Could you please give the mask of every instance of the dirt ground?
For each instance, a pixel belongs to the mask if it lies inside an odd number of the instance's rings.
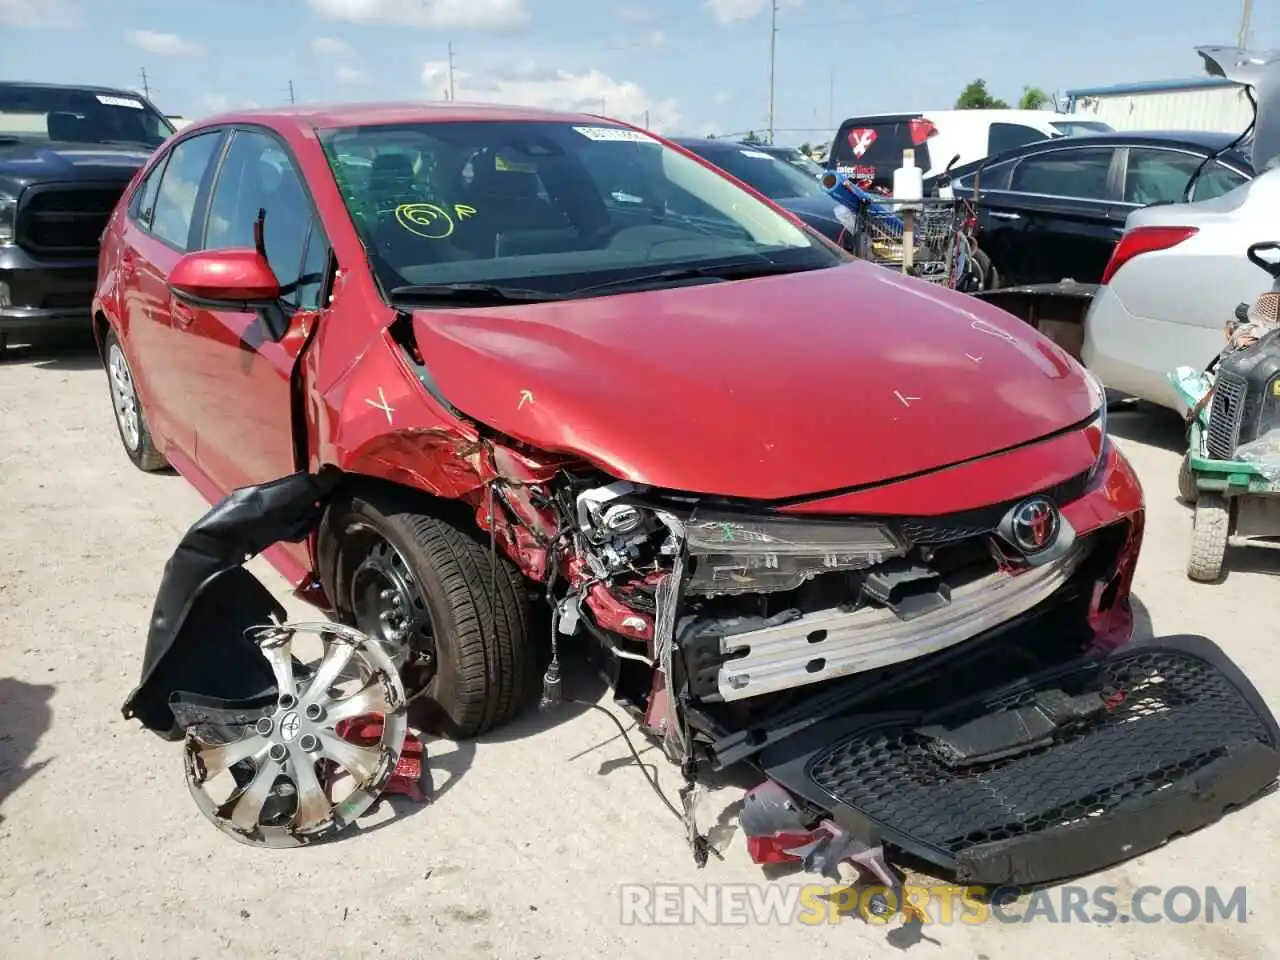
[[[824,924],[628,925],[622,922],[620,884],[766,884],[746,854],[733,812],[741,790],[724,786],[709,798],[725,860],[695,870],[677,823],[648,789],[612,724],[593,711],[528,716],[475,744],[430,743],[433,803],[383,812],[374,825],[321,848],[264,852],[234,843],[201,819],[184,786],[180,749],[121,719],[120,705],[137,680],[146,624],[163,564],[183,531],[206,507],[176,475],[142,475],[120,450],[102,371],[89,351],[16,351],[0,360],[0,826],[0,957],[115,958],[323,958],[385,957],[568,958],[681,956],[723,959],[766,956],[869,957],[905,950],[936,958],[1250,958],[1274,955],[1280,918],[1265,905],[1266,891],[1280,889],[1280,865],[1266,866],[1280,836],[1279,798],[1266,798],[1209,829],[1083,883],[1112,885],[1121,896],[1145,885],[1248,888],[1247,923],[1009,924],[928,924],[914,937],[849,916]],[[1197,586],[1184,579],[1190,514],[1174,500],[1180,438],[1177,420],[1143,409],[1113,416],[1113,429],[1144,481],[1148,502],[1147,536],[1136,584],[1144,631],[1204,633],[1224,645],[1273,705],[1280,710],[1280,555],[1264,550],[1232,551],[1230,577],[1221,585]],[[677,773],[651,750],[645,756],[673,796]],[[285,583],[255,560],[254,570],[283,597]]]

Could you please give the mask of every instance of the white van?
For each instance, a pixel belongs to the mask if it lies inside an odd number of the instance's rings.
[[[1108,123],[1047,111],[1003,109],[971,109],[865,115],[846,119],[837,131],[827,158],[827,166],[860,179],[872,180],[876,186],[891,188],[894,170],[901,166],[903,149],[914,149],[916,163],[927,177],[941,173],[958,153],[957,166],[1040,140],[1112,131]]]

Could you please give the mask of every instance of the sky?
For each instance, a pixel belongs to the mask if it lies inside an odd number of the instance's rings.
[[[770,0],[200,0],[0,0],[0,79],[100,84],[141,90],[144,68],[151,99],[166,113],[195,118],[239,107],[287,103],[291,84],[296,102],[440,98],[448,92],[451,43],[454,98],[600,112],[668,134],[704,135],[764,131],[769,126]],[[1061,95],[1075,87],[1203,75],[1194,45],[1236,43],[1242,0],[778,0],[773,123],[780,144],[820,140],[845,116],[861,113],[950,108],[966,83],[981,76],[993,94],[1014,101],[1027,84]],[[1254,0],[1249,43],[1256,48],[1280,47],[1280,0]]]

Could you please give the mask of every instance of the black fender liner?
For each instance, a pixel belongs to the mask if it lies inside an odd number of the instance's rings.
[[[175,716],[169,704],[179,692],[231,702],[260,697],[274,686],[273,674],[246,630],[284,617],[285,611],[264,585],[242,565],[275,543],[302,541],[318,529],[325,507],[344,475],[335,468],[323,468],[318,474],[299,472],[279,479],[234,490],[190,527],[166,564],[151,616],[139,683],[121,708],[125,719],[137,718],[146,728],[171,738],[175,735]]]

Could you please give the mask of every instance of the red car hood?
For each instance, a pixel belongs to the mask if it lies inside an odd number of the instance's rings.
[[[543,450],[579,455],[616,477],[676,490],[757,499],[779,499],[899,478],[1025,443],[1086,420],[1097,403],[1086,373],[1065,352],[1017,319],[975,299],[904,278],[881,266],[857,263],[826,270],[578,300],[493,308],[416,311],[413,324],[422,354],[443,396],[464,414]]]

